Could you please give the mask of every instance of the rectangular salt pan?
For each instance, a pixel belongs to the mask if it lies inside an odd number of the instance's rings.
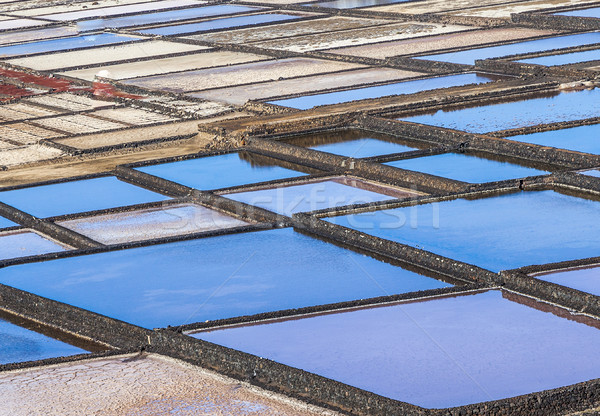
[[[28,42],[32,41],[56,38],[60,37],[73,36],[78,34],[77,29],[70,27],[65,27],[61,26],[61,27],[46,28],[33,30],[22,31],[16,32],[0,33],[0,45],[4,45],[13,43]]]
[[[564,129],[547,131],[521,135],[505,137],[508,140],[536,144],[543,146],[549,146],[557,148],[565,149],[594,154],[600,154],[600,142],[598,139],[600,136],[600,124],[593,124]]]
[[[348,30],[328,32],[326,36],[322,34],[312,34],[301,36],[288,37],[261,42],[252,43],[252,45],[261,48],[283,50],[290,52],[306,52],[354,46],[404,39],[454,32],[468,29],[468,26],[450,25],[445,25],[433,23],[425,24],[414,22],[407,22],[366,27]]]
[[[11,231],[0,233],[0,260],[4,260],[23,257],[39,255],[56,252],[66,251],[66,248],[61,245],[30,231],[20,231]]]
[[[124,84],[133,85],[145,88],[174,92],[197,91],[207,89],[282,79],[354,69],[363,67],[356,64],[300,57],[288,58],[242,64],[175,73],[159,76],[151,76],[123,81]]]
[[[137,170],[194,188],[204,190],[224,188],[291,177],[300,176],[304,174],[278,166],[252,154],[242,152],[201,158],[136,168]]]
[[[306,147],[320,151],[348,157],[361,158],[412,151],[417,150],[417,148],[402,144],[385,137],[370,137],[372,134],[366,134],[350,132],[336,132],[314,135],[287,140],[287,142],[296,146]]]
[[[600,32],[591,32],[588,33],[560,36],[542,39],[526,41],[503,45],[472,49],[417,57],[416,59],[440,61],[461,64],[473,65],[476,60],[480,60],[520,54],[540,52],[549,50],[579,46],[600,43]]]
[[[600,339],[599,328],[563,318],[528,306],[536,306],[534,301],[498,291],[489,291],[483,293],[332,314],[193,334],[198,338],[236,349],[342,382],[387,397],[427,408],[446,408],[502,399],[565,386],[598,378],[600,374],[600,357],[595,352]]]
[[[35,121],[34,123],[40,126],[58,130],[64,132],[76,134],[93,133],[99,131],[121,129],[127,127],[125,124],[99,119],[85,115],[79,114],[74,115],[70,115],[54,117]]]
[[[159,12],[133,15],[108,19],[98,19],[81,21],[77,23],[78,30],[83,31],[99,30],[107,28],[120,28],[153,24],[174,22],[178,21],[191,19],[256,11],[261,10],[259,7],[249,7],[245,6],[221,4],[221,5],[199,7],[195,8],[189,8]]]
[[[600,242],[596,237],[600,229],[597,219],[600,214],[600,202],[565,195],[552,191],[514,193],[472,200],[458,199],[429,204],[328,218],[327,221],[361,231],[374,236],[391,240],[494,271],[506,270],[534,264],[542,264],[597,256],[600,251]]]
[[[365,87],[342,91],[303,96],[289,99],[270,101],[267,103],[304,110],[321,105],[330,105],[365,99],[372,99],[390,95],[409,94],[440,88],[446,88],[471,84],[477,84],[490,82],[494,78],[481,74],[469,73],[467,74],[453,75],[422,79],[411,81],[404,81],[396,83],[369,87]]]
[[[376,6],[414,1],[415,0],[335,0],[331,1],[326,1],[314,3],[307,3],[302,5],[304,6],[323,7],[327,8],[342,9],[361,8],[365,7]]]
[[[14,266],[4,269],[0,277],[1,283],[148,328],[161,327],[296,308],[444,287],[448,284],[303,235],[288,228],[223,236],[61,259],[54,261]]]
[[[0,316],[0,364],[19,363],[21,362],[34,361],[86,353],[87,351],[54,339],[42,334],[16,325],[3,319]]]
[[[9,46],[0,47],[0,57],[7,57],[57,51],[61,51],[120,43],[141,40],[139,38],[109,33],[104,33],[96,35],[79,36],[50,40],[45,40]]]
[[[257,14],[246,16],[242,16],[218,19],[196,23],[168,26],[138,31],[139,33],[165,36],[172,35],[186,34],[198,32],[255,25],[298,19],[303,16],[275,13],[266,13],[264,14]]]
[[[272,188],[223,195],[228,198],[251,205],[260,207],[280,214],[290,216],[295,213],[312,211],[348,205],[370,203],[385,200],[419,195],[413,192],[363,181],[349,177],[340,177],[327,180],[313,181],[306,183],[284,185]]]
[[[40,218],[97,210],[164,200],[168,198],[164,196],[135,186],[119,180],[113,177],[103,177],[91,179],[72,181],[0,192],[0,201]]]
[[[518,60],[517,62],[540,65],[551,66],[567,65],[589,61],[600,60],[600,49],[593,49],[595,50],[590,50],[570,53],[557,55],[552,55]]]
[[[88,217],[57,222],[58,224],[84,235],[104,244],[115,244],[175,236],[214,230],[218,230],[247,225],[248,223],[207,208],[190,204],[177,205],[153,208]]]
[[[420,172],[464,182],[477,183],[491,182],[547,174],[548,172],[511,163],[497,160],[488,159],[471,155],[452,153],[442,154],[394,161],[385,163],[387,165],[399,168]]]
[[[109,62],[141,58],[146,58],[158,55],[163,55],[190,52],[198,50],[207,49],[207,47],[194,45],[188,45],[179,43],[154,40],[153,41],[95,48],[90,50],[80,50],[23,58],[14,59],[9,61],[12,64],[40,70],[53,70],[72,67],[103,64]],[[97,72],[102,69],[98,67]]]
[[[0,31],[16,29],[31,27],[42,26],[50,24],[50,22],[46,22],[41,20],[25,19],[9,19],[11,20],[0,21]]]
[[[279,97],[285,95],[308,93],[322,90],[357,86],[377,82],[390,82],[396,80],[415,77],[423,74],[415,72],[399,70],[390,68],[367,68],[298,78],[251,84],[187,94],[192,97],[238,105],[243,105],[249,100],[266,99],[270,97]]]
[[[352,29],[369,26],[374,26],[389,23],[389,20],[377,19],[372,19],[342,16],[335,16],[331,17],[323,17],[307,20],[292,22],[286,22],[276,25],[261,27],[259,31],[254,28],[249,28],[208,33],[186,37],[186,39],[200,40],[204,40],[209,42],[222,43],[244,44],[249,42],[262,41],[284,37],[289,37]]]
[[[89,18],[92,17],[103,17],[124,14],[132,14],[141,12],[188,6],[201,5],[203,2],[191,0],[161,0],[135,4],[85,10],[44,15],[43,18],[58,21],[71,21]]]
[[[600,87],[592,90],[585,90],[573,92],[562,92],[552,96],[500,103],[457,109],[439,110],[433,113],[404,117],[400,120],[477,133],[484,133],[518,128],[563,121],[570,121],[596,117],[600,112]]]
[[[189,53],[185,55],[153,59],[151,65],[146,61],[140,61],[118,64],[104,65],[96,67],[78,70],[68,71],[61,74],[63,75],[93,81],[96,75],[101,71],[105,78],[118,79],[135,78],[175,72],[230,65],[267,59],[267,56],[236,52],[221,51],[218,52]]]
[[[3,399],[3,412],[11,416],[54,415],[68,416],[97,414],[130,415],[165,415],[292,416],[337,416],[338,412],[330,412],[248,384],[216,374],[201,367],[161,355],[144,353],[143,355],[130,354],[83,360],[57,365],[36,367],[0,373],[0,395]]]

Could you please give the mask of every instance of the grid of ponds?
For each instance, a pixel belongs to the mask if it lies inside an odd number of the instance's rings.
[[[0,2],[0,101],[0,358],[0,390],[11,414],[110,413],[113,401],[96,400],[97,395],[112,395],[120,414],[296,414],[300,415],[575,414],[600,409],[600,248],[597,220],[600,210],[600,99],[596,65],[600,32],[592,31],[598,8],[576,9],[577,1],[537,2],[366,0],[240,2],[218,3],[190,0],[99,0],[41,6],[35,2]],[[149,393],[136,382],[135,404],[108,393],[108,386],[144,375],[161,388]],[[82,376],[90,382],[76,388]]]

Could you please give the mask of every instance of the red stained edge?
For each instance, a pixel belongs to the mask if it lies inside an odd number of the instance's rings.
[[[96,97],[140,99],[144,97],[137,95],[131,94],[121,91],[111,84],[99,82],[94,82],[92,88],[75,85],[70,81],[65,79],[33,74],[4,68],[0,68],[0,77],[8,78],[19,81],[32,87],[37,86],[50,89],[55,92],[67,92],[80,91],[91,92]],[[34,92],[20,87],[0,83],[0,95],[4,95],[16,98],[35,94]],[[0,98],[0,101],[5,101],[5,99]]]
[[[7,78],[15,79],[28,84],[34,84],[43,87],[52,88],[53,90],[61,92],[75,90],[81,90],[81,88],[77,86],[73,86],[71,82],[64,79],[30,74],[28,73],[0,68],[0,76]]]
[[[0,95],[9,96],[4,100],[9,100],[13,98],[19,98],[19,97],[35,95],[35,92],[30,90],[18,87],[14,85],[8,84],[0,84]]]
[[[134,99],[138,99],[143,98],[143,96],[131,94],[121,91],[112,85],[107,83],[95,82],[93,84],[93,92],[92,90],[94,96],[105,97],[109,97],[113,98],[114,97]]]

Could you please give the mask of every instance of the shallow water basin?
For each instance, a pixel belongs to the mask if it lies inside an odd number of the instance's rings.
[[[390,199],[412,197],[420,194],[409,190],[382,185],[350,177],[339,177],[324,180],[312,181],[305,183],[284,185],[272,188],[228,194],[223,196],[231,199],[251,205],[260,207],[283,215],[290,216],[295,213],[312,211],[348,205],[370,203]]]
[[[600,374],[600,358],[595,352],[600,344],[600,333],[597,320],[594,327],[536,309],[534,300],[493,290],[482,293],[338,313],[192,334],[195,337],[289,365],[381,395],[427,408],[443,408],[501,399],[564,386],[597,378]]]
[[[587,176],[600,177],[600,170],[587,170],[589,171],[578,172]]]
[[[165,200],[167,197],[121,181],[113,177],[97,178],[30,187],[0,192],[0,201],[40,218],[49,217],[136,204]]]
[[[228,154],[201,158],[135,168],[137,170],[194,188],[203,190],[223,188],[253,183],[300,176],[305,174],[295,171],[278,166],[274,163],[269,163],[260,158],[256,158],[252,155],[245,153],[232,153]]]
[[[523,63],[550,66],[566,65],[590,61],[600,60],[600,49],[590,50],[570,53],[555,55],[551,55],[524,59],[516,61]]]
[[[192,240],[62,259],[54,261],[14,266],[4,269],[0,279],[2,283],[128,322],[148,328],[161,327],[275,311],[449,286],[448,284],[295,232],[289,228]]]
[[[586,33],[552,37],[548,38],[526,41],[503,45],[472,49],[417,57],[416,59],[431,60],[461,64],[473,65],[475,60],[479,60],[495,58],[511,55],[540,52],[549,50],[579,46],[591,44],[600,43],[600,32],[590,32]]]
[[[262,14],[256,14],[245,16],[241,16],[211,20],[197,23],[184,24],[141,30],[138,32],[144,34],[161,35],[165,36],[172,35],[186,34],[207,31],[245,26],[256,25],[298,19],[304,16],[276,13],[264,13]]]
[[[5,364],[40,360],[87,353],[87,351],[17,325],[6,320],[0,317],[0,365]]]
[[[472,183],[478,183],[491,182],[547,174],[548,172],[503,161],[484,158],[472,155],[453,153],[447,153],[435,155],[394,161],[384,163],[387,165],[403,169],[411,170],[460,181]]]
[[[361,158],[419,150],[413,145],[406,145],[389,137],[375,133],[365,133],[358,131],[343,131],[339,132],[329,132],[298,137],[286,140],[287,143],[297,146],[305,147],[321,151],[338,155],[356,158]]]
[[[448,110],[439,110],[435,112],[401,118],[401,120],[476,133],[484,133],[512,129],[556,122],[578,120],[600,116],[600,87],[592,90],[570,91],[530,99]]]
[[[8,231],[0,233],[0,260],[4,260],[64,251],[68,249],[67,248],[32,231],[24,230],[18,230],[14,231]]]
[[[108,28],[122,28],[126,27],[147,25],[159,23],[166,23],[192,19],[256,11],[263,9],[261,8],[236,5],[220,4],[218,5],[179,9],[160,12],[148,13],[105,19],[84,20],[77,23],[78,30],[83,31],[100,30]]]
[[[600,213],[600,202],[561,194],[553,191],[532,191],[514,193],[472,200],[459,199],[408,207],[329,218],[327,221],[355,229],[377,237],[395,241],[494,271],[506,270],[534,264],[540,264],[591,257],[600,255],[600,241],[595,237],[600,228],[596,219]]]
[[[506,139],[521,142],[529,143],[582,152],[594,154],[600,154],[600,124],[593,124],[564,129],[541,132],[507,137]]]
[[[140,40],[140,38],[109,33],[101,33],[103,34],[70,37],[58,39],[37,41],[15,45],[0,47],[0,57],[6,57],[48,52],[60,51],[112,44],[116,44],[120,43]]]

